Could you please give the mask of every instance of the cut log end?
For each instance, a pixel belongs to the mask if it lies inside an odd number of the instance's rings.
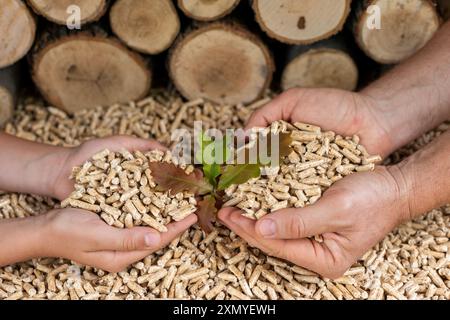
[[[53,105],[71,113],[75,112],[81,109],[126,102],[141,98],[148,92],[151,81],[151,73],[143,59],[120,44],[117,40],[79,34],[60,38],[35,53],[33,67],[33,79],[44,97]]]
[[[13,64],[26,55],[34,42],[36,30],[36,24],[34,19],[29,10],[23,2],[19,0],[0,0],[0,66],[2,68]]]
[[[149,54],[157,54],[169,48],[180,31],[180,21],[172,0],[117,0],[114,4],[111,10],[110,15],[111,28],[116,35],[125,43],[130,47],[138,51]]]
[[[328,48],[312,49],[298,56],[289,63],[283,73],[282,78],[282,88],[285,90],[296,87],[311,88],[334,88],[348,90],[352,91],[356,89],[358,81],[358,70],[352,58],[346,53],[342,51]]]
[[[36,13],[57,24],[66,25],[68,19],[70,15],[67,11],[70,5],[74,5],[80,7],[81,21],[79,21],[83,24],[99,20],[103,16],[106,11],[108,4],[108,0],[57,0],[59,1],[51,0],[28,0],[28,2]]]
[[[193,19],[201,21],[210,21],[217,20],[224,17],[228,14],[232,12],[237,6],[241,0],[178,0],[178,6],[184,14]]]
[[[271,37],[283,42],[290,44],[309,44],[329,37],[339,32],[342,28],[349,14],[351,2],[350,0],[304,0],[300,1],[294,0],[281,0],[277,1],[267,0],[253,0],[253,7],[257,21],[265,32]]]
[[[0,128],[3,127],[6,122],[12,117],[14,106],[14,99],[10,91],[5,88],[6,87],[0,86]]]
[[[217,103],[226,104],[249,103],[260,97],[270,84],[274,69],[272,57],[265,45],[253,34],[238,26],[216,23],[201,28],[188,34],[185,38],[178,42],[173,48],[169,62],[169,68],[172,79],[179,91],[188,99],[204,98]]]
[[[389,64],[398,63],[406,59],[411,56],[423,47],[433,36],[440,26],[440,19],[435,7],[429,0],[409,0],[407,4],[402,0],[375,0],[370,3],[376,5],[380,8],[382,29],[370,28],[372,18],[367,12],[362,11],[359,16],[355,28],[355,33],[358,44],[371,58],[380,63]]]
[[[239,4],[240,0],[178,0],[178,5],[181,10],[189,17],[196,20],[203,21],[211,21],[219,19],[227,15],[233,11],[236,7]]]

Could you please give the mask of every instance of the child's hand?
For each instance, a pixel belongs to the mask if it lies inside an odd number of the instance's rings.
[[[38,143],[25,140],[0,132],[0,166],[2,170],[0,177],[0,190],[41,195],[55,198],[62,200],[68,197],[73,190],[74,182],[69,179],[73,167],[81,165],[97,153],[107,149],[111,151],[119,151],[123,149],[131,151],[147,151],[158,148],[164,150],[163,146],[153,140],[135,138],[130,136],[118,136],[88,141],[75,148],[67,148]]]
[[[61,257],[75,261],[79,263],[99,268],[111,272],[117,272],[121,271],[131,264],[138,261],[168,245],[173,239],[186,230],[197,221],[196,215],[192,215],[182,221],[170,224],[167,233],[160,233],[151,228],[145,227],[136,227],[132,229],[120,229],[109,226],[95,214],[86,211],[75,209],[64,209],[50,212],[40,217],[42,224],[39,240],[40,245],[37,251],[40,257]]]
[[[73,167],[81,165],[97,153],[107,149],[111,151],[120,151],[122,148],[130,151],[146,151],[156,149],[164,150],[166,148],[154,140],[141,139],[128,136],[116,136],[112,137],[88,141],[77,147],[72,149],[68,148],[61,151],[55,159],[56,159],[54,174],[48,182],[51,194],[57,199],[62,200],[68,197],[73,190],[74,184],[69,178]]]

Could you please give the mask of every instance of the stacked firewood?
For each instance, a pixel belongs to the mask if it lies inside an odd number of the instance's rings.
[[[184,97],[191,100],[201,98],[220,104],[250,103],[258,99],[272,83],[273,78],[280,79],[281,88],[302,87],[328,87],[352,90],[357,89],[359,72],[356,62],[363,52],[374,61],[384,64],[393,64],[402,61],[424,46],[437,30],[442,20],[439,14],[448,15],[447,0],[439,8],[430,0],[306,0],[255,0],[251,1],[229,0],[113,0],[68,0],[62,1],[40,0],[0,0],[0,126],[10,117],[22,76],[19,66],[27,55],[32,79],[42,95],[50,104],[70,113],[83,109],[137,100],[147,95],[152,84],[163,78],[159,65],[166,64],[171,81]],[[274,77],[275,60],[281,75]]]

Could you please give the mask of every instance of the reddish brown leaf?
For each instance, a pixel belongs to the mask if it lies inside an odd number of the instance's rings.
[[[203,195],[212,192],[212,186],[205,180],[201,171],[196,169],[194,172],[188,175],[183,169],[172,164],[160,162],[151,162],[149,165],[153,177],[159,188],[165,191],[170,191],[173,193],[177,193],[185,191],[190,192],[196,195]]]
[[[197,207],[198,209],[196,213],[198,217],[198,224],[204,231],[208,233],[212,232],[214,228],[213,224],[216,220],[216,215],[217,211],[216,205],[216,201],[214,197],[209,195],[202,200],[198,202]]]
[[[267,163],[260,158],[263,154],[261,151],[262,146],[260,144],[265,142],[267,150],[267,157],[272,158],[272,153],[276,151],[272,149],[272,139],[278,140],[278,144],[279,148],[277,157],[281,163],[284,158],[290,155],[293,150],[291,146],[293,141],[291,133],[279,133],[277,134],[270,134],[264,137],[260,136],[254,140],[252,140],[253,143],[247,145],[246,148],[240,149],[237,153],[236,160],[244,160],[246,165],[250,163],[250,155],[252,154],[256,155],[256,164],[263,166],[272,165],[269,163]]]

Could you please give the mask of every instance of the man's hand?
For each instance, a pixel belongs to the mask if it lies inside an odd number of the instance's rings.
[[[251,244],[271,255],[279,257],[308,268],[330,278],[335,278],[343,274],[358,258],[379,241],[391,230],[407,217],[408,207],[401,175],[396,168],[378,168],[376,172],[357,174],[345,178],[328,190],[317,204],[303,209],[287,209],[272,214],[257,222],[244,218],[238,209],[224,209],[219,213],[219,217],[225,225]],[[250,119],[246,129],[257,127],[266,127],[277,120],[310,123],[346,136],[359,135],[362,143],[371,154],[379,154],[385,156],[392,151],[392,142],[387,129],[383,125],[382,116],[371,98],[361,94],[331,89],[290,89],[259,110]],[[325,242],[319,243],[308,238],[317,235],[322,235]]]
[[[378,113],[375,104],[372,99],[362,94],[332,89],[292,89],[285,92],[263,107],[254,113],[247,124],[247,129],[258,127],[266,127],[278,120],[284,120],[290,122],[302,122],[316,125],[321,127],[325,130],[331,130],[345,136],[359,135],[362,143],[371,154],[378,154],[384,157],[388,154],[393,151],[391,147],[391,139],[383,125],[383,115]]]
[[[50,212],[38,218],[40,228],[38,237],[39,247],[34,253],[42,257],[63,257],[85,265],[96,267],[111,272],[118,272],[123,270],[128,266],[163,248],[197,221],[196,215],[192,215],[182,221],[170,224],[167,233],[160,233],[150,227],[137,227],[130,229],[119,229],[109,226],[95,214],[86,211],[75,209],[64,209]]]
[[[332,279],[340,277],[360,257],[381,240],[396,226],[410,218],[406,187],[399,169],[395,167],[388,169],[380,166],[376,171],[351,175],[332,186],[316,204],[302,209],[286,209],[268,215],[258,222],[245,218],[240,210],[233,208],[222,209],[218,218],[227,226],[251,245],[260,249],[270,255],[285,259]],[[316,235],[322,235],[324,241],[320,243],[310,238]]]
[[[73,190],[74,182],[69,179],[73,167],[81,165],[97,153],[107,149],[111,151],[119,151],[123,149],[131,151],[146,151],[156,149],[165,150],[165,147],[153,140],[148,140],[136,138],[128,136],[115,136],[112,137],[88,141],[75,148],[67,148],[60,151],[54,156],[52,161],[49,162],[55,162],[54,171],[48,181],[48,187],[53,195],[59,200],[63,200],[68,197]]]

